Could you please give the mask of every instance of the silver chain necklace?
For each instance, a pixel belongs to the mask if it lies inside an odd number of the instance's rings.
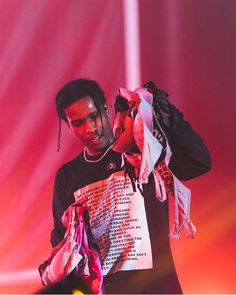
[[[112,147],[114,145],[110,145],[107,149],[102,155],[100,158],[93,160],[87,158],[86,153],[88,154],[87,147],[84,148],[83,153],[83,157],[85,161],[91,163],[95,163],[101,161]]]

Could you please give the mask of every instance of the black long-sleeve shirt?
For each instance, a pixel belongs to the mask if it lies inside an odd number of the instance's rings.
[[[145,270],[138,270],[122,271],[105,277],[105,287],[108,293],[180,293],[181,289],[177,277],[170,249],[169,240],[169,225],[168,202],[161,203],[156,200],[155,193],[155,187],[153,175],[150,175],[148,184],[143,185],[143,193],[146,213],[151,242],[152,252],[154,265],[153,269]],[[75,201],[73,194],[75,191],[84,186],[109,177],[113,173],[123,169],[121,166],[121,154],[115,152],[111,149],[100,163],[93,164],[86,162],[81,154],[71,161],[61,167],[56,175],[53,198],[54,229],[51,236],[51,242],[53,246],[57,245],[63,238],[65,231],[61,222],[61,217],[67,207]],[[170,128],[163,127],[172,151],[169,167],[178,179],[183,180],[187,180],[198,176],[210,170],[211,166],[211,160],[208,150],[200,136],[193,130],[188,122],[184,120],[183,116],[178,110],[173,107],[175,114],[175,124]],[[90,230],[90,247],[97,248],[96,242]],[[107,170],[107,165],[112,160],[115,165],[114,170]]]

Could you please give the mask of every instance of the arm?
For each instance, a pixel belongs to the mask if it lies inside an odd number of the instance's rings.
[[[155,87],[153,95],[154,99],[153,104],[153,109],[157,116],[158,120],[168,139],[172,152],[172,156],[170,160],[169,167],[176,176],[178,178],[182,180],[187,180],[203,174],[211,169],[211,158],[208,150],[202,139],[192,128],[188,122],[184,119],[183,115],[174,105],[170,104],[167,98],[168,95],[163,91]]]
[[[172,151],[172,156],[169,165],[170,168],[173,172],[179,179],[186,180],[199,176],[207,172],[211,169],[211,158],[208,150],[205,144],[202,139],[192,128],[188,122],[184,120],[182,115],[183,114],[179,113],[179,119],[175,127],[167,132],[169,139]],[[177,113],[179,111],[175,108],[174,108]]]
[[[144,85],[144,88],[153,95],[153,102],[152,104],[154,116],[154,124],[153,135],[165,145],[165,138],[162,131],[160,130],[159,125],[164,132],[168,140],[172,152],[172,156],[170,160],[169,167],[179,180],[187,180],[198,176],[210,170],[211,168],[211,160],[209,152],[201,137],[195,132],[187,121],[183,119],[183,114],[167,100],[168,94],[156,87],[153,82],[149,82]],[[129,118],[130,111],[132,112],[133,107],[136,108],[139,103],[139,94],[122,88],[119,89],[120,95],[116,97],[115,108],[116,112],[125,113],[125,119]],[[123,119],[124,129],[118,139],[114,149],[116,149],[120,152],[127,151],[134,152],[138,149],[136,145],[132,146],[132,140],[128,150],[127,145],[130,141],[132,130],[132,124],[124,124],[127,122]],[[160,157],[163,159],[164,154]]]
[[[51,233],[51,243],[53,248],[60,243],[63,239],[66,231],[62,223],[61,218],[66,209],[74,202],[74,199],[69,197],[66,189],[68,186],[66,179],[66,173],[63,167],[58,170],[55,178],[52,208],[53,210],[54,228]],[[100,258],[100,251],[98,246],[92,233],[89,222],[89,217],[87,213],[85,217],[86,227],[86,231],[88,239],[89,247],[93,249],[98,253]]]
[[[52,247],[54,247],[59,244],[62,240],[64,236],[65,232],[66,229],[63,227],[62,223],[61,218],[65,210],[71,203],[71,202],[68,197],[65,189],[66,187],[65,174],[62,166],[58,171],[55,178],[53,196],[52,207],[54,223],[54,228],[51,233],[51,241]]]

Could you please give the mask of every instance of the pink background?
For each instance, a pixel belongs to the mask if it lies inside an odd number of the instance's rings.
[[[70,159],[82,148],[63,125],[60,153],[56,153],[58,124],[54,99],[59,88],[69,80],[81,77],[96,79],[105,91],[106,95],[111,105],[118,87],[126,87],[123,1],[119,0],[39,0],[0,0],[0,102],[1,106],[0,127],[0,184],[1,212],[0,235],[0,293],[29,293],[37,290],[42,286],[36,269],[50,251],[50,231],[52,227],[51,200],[54,177],[57,169],[61,164]],[[140,43],[141,61],[141,83],[152,80],[171,95],[171,101],[183,111],[187,119],[203,137],[211,152],[213,163],[213,170],[209,173],[185,184],[192,189],[192,218],[198,229],[196,240],[189,240],[184,237],[171,242],[177,270],[183,289],[185,293],[236,293],[235,276],[235,256],[236,171],[235,142],[236,130],[235,123],[236,32],[236,2],[232,0],[139,0]]]

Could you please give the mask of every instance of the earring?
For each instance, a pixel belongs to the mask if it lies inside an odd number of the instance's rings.
[[[104,109],[107,114],[107,115],[109,119],[110,114],[109,113],[108,105],[106,103],[104,106]]]

